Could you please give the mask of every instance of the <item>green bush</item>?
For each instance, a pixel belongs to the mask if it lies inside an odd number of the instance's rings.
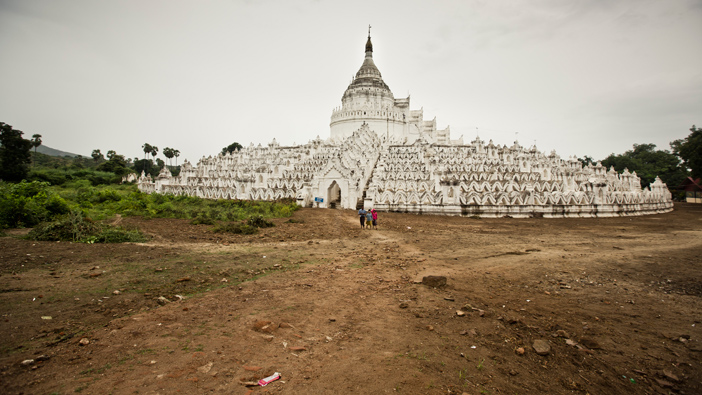
[[[275,225],[271,222],[264,219],[263,216],[259,215],[255,215],[247,219],[246,223],[250,226],[256,227],[259,228],[263,228],[274,227]]]
[[[78,210],[74,210],[68,214],[56,220],[42,223],[37,226],[29,233],[27,237],[32,240],[49,241],[80,241],[89,236],[98,234],[101,230],[99,225],[95,224],[91,219],[84,218],[82,212]]]
[[[57,169],[41,169],[31,171],[28,177],[29,181],[42,181],[50,183],[52,185],[57,186],[62,185],[69,181],[73,179],[73,177],[65,171]]]
[[[213,219],[205,212],[198,212],[194,218],[189,222],[194,225],[202,224],[209,225],[213,225],[217,222]]]
[[[95,192],[94,196],[93,201],[97,203],[102,203],[110,201],[116,202],[121,200],[122,198],[117,191],[111,188],[106,188]]]
[[[95,223],[91,219],[84,217],[82,211],[75,210],[53,221],[42,223],[37,226],[28,234],[27,238],[40,241],[67,241],[91,243],[111,243],[134,242],[143,242],[148,239],[137,230],[129,230],[119,227],[114,227]]]
[[[144,242],[149,239],[137,230],[128,230],[121,227],[103,227],[102,231],[96,236],[94,242],[101,243],[112,243],[135,242]]]
[[[31,182],[24,181],[14,184],[0,183],[0,228],[25,227],[31,227],[41,222],[50,220],[56,216],[67,213],[69,209],[67,202],[62,198],[54,193],[49,188],[49,184],[45,182],[33,181]]]

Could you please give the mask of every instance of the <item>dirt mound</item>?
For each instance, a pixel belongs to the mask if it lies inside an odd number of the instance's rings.
[[[354,211],[303,209],[252,236],[214,233],[211,226],[190,224],[184,220],[121,218],[121,225],[135,226],[153,237],[151,243],[114,245],[32,242],[10,236],[0,238],[1,376],[4,394],[62,394],[279,393],[283,394],[394,393],[427,394],[568,393],[701,393],[702,313],[702,206],[681,204],[670,214],[639,217],[587,219],[484,219],[380,213],[378,230],[361,230]],[[254,383],[278,371],[282,378],[262,388]],[[436,288],[421,282],[428,276],[445,276]]]

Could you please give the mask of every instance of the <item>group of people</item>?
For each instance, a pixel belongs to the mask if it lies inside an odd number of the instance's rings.
[[[360,220],[360,224],[362,229],[371,229],[371,226],[377,230],[377,218],[378,216],[376,211],[372,208],[367,211],[361,208],[358,213]]]

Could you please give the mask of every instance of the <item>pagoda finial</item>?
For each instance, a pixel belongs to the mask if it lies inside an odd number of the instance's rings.
[[[368,37],[365,50],[367,56],[371,56],[373,55],[369,55],[373,52],[370,34],[371,25],[369,23],[368,33]]]

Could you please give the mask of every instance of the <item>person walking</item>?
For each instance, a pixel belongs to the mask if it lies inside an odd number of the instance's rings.
[[[369,210],[371,211],[367,211],[366,216],[367,229],[371,229],[372,219],[372,211],[373,209]]]
[[[372,215],[372,223],[373,229],[377,230],[377,216],[378,218],[377,212],[373,207],[370,211]]]
[[[362,229],[365,228],[366,216],[367,212],[362,208],[358,211],[358,214],[360,218],[360,224]]]

